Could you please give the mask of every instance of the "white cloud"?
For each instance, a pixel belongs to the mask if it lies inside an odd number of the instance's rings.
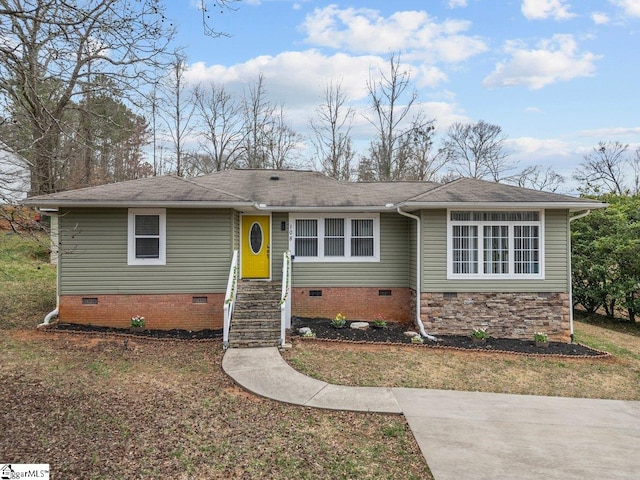
[[[602,139],[609,139],[613,137],[628,137],[637,138],[640,133],[640,126],[636,127],[609,127],[597,129],[587,130],[580,131],[578,135],[584,137],[592,137]]]
[[[431,67],[425,64],[421,64],[415,68],[414,72],[418,72],[412,77],[418,88],[427,87],[432,87],[447,81],[448,79],[447,75],[439,69],[435,67]]]
[[[546,19],[550,17],[556,20],[566,20],[574,17],[576,15],[568,11],[570,7],[565,0],[523,0],[521,6],[521,11],[526,18],[530,20],[535,20]]]
[[[448,0],[448,7],[452,9],[455,8],[462,7],[466,7],[468,3],[467,4],[467,0]]]
[[[579,52],[577,43],[572,35],[564,34],[556,34],[550,39],[543,40],[533,49],[527,47],[520,41],[508,41],[505,46],[505,50],[510,56],[509,60],[497,64],[493,72],[488,75],[483,81],[483,86],[489,88],[515,86],[525,86],[530,89],[535,90],[560,81],[566,81],[580,77],[592,76],[595,69],[595,63],[601,56],[586,52]]]
[[[284,52],[275,56],[260,56],[232,66],[214,65],[208,66],[202,62],[192,64],[186,74],[189,83],[212,82],[224,86],[228,93],[240,96],[248,92],[248,87],[255,83],[261,73],[264,77],[265,94],[272,103],[285,105],[287,119],[295,130],[306,134],[309,120],[314,114],[314,110],[323,100],[323,93],[328,81],[341,82],[341,87],[355,113],[352,133],[358,146],[365,149],[375,132],[365,117],[370,111],[366,82],[370,74],[376,77],[380,71],[386,72],[389,67],[387,58],[372,55],[354,56],[340,53],[328,56],[315,49],[298,52]],[[416,103],[411,116],[422,112],[426,118],[436,118],[438,131],[443,132],[451,123],[471,121],[457,105],[454,93],[448,92],[435,100]],[[438,69],[422,65],[416,67],[406,64],[406,68],[410,69],[417,86],[434,84],[446,79]]]
[[[255,82],[260,74],[264,75],[266,93],[276,103],[314,105],[319,102],[327,82],[331,80],[341,80],[344,93],[355,102],[366,97],[365,83],[371,69],[385,68],[387,64],[386,60],[373,56],[361,56],[355,57],[340,53],[328,57],[316,50],[298,51],[283,52],[275,56],[263,55],[232,66],[215,65],[206,66],[202,61],[191,65],[187,77],[188,81],[195,83],[206,81],[212,81],[231,90],[240,90]]]
[[[572,153],[570,144],[564,141],[557,139],[542,139],[531,137],[520,137],[508,140],[509,147],[513,150],[515,154],[533,158],[552,157],[567,157]]]
[[[540,114],[544,112],[538,107],[528,107],[523,110],[527,113],[528,113]]]
[[[398,11],[387,17],[381,16],[379,11],[365,8],[353,8],[341,9],[334,5],[323,8],[318,8],[307,16],[301,27],[306,36],[305,42],[316,46],[342,50],[357,54],[367,54],[386,55],[394,51],[401,51],[409,57],[432,63],[438,62],[455,63],[461,62],[488,49],[484,41],[478,37],[464,34],[472,27],[470,21],[449,19],[440,22],[423,11]]]
[[[433,101],[420,104],[418,106],[424,113],[426,118],[435,119],[436,121],[436,134],[443,135],[450,126],[455,123],[468,123],[473,121],[471,118],[463,113],[455,102],[448,102],[442,101],[438,102]]]
[[[626,15],[633,17],[640,17],[640,1],[636,0],[610,0],[610,3],[622,9]]]
[[[608,15],[606,13],[600,12],[594,12],[591,14],[591,18],[596,25],[600,25],[609,23],[610,19]]]
[[[339,53],[328,56],[317,50],[312,49],[304,51],[293,51],[283,52],[275,56],[260,56],[232,66],[214,65],[208,66],[203,62],[198,62],[191,65],[186,76],[188,83],[212,82],[242,93],[242,89],[255,82],[260,74],[264,75],[267,94],[275,103],[316,105],[322,96],[322,92],[329,81],[340,81],[344,92],[350,99],[356,102],[365,100],[367,96],[366,82],[370,74],[375,78],[382,72],[387,72],[389,68],[388,59],[378,56],[369,55],[355,56]],[[432,87],[447,80],[446,75],[437,68],[422,64],[415,67],[409,64],[403,64],[402,70],[408,70],[417,88]]]
[[[550,167],[557,173],[564,176],[567,182],[558,193],[570,193],[578,187],[571,180],[572,174],[581,162],[583,153],[580,145],[576,145],[573,141],[549,138],[520,137],[507,140],[508,146],[511,151],[511,159],[517,161],[520,169],[526,166],[540,165],[544,168]]]

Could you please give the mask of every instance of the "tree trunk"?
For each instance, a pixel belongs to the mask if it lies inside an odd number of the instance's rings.
[[[31,183],[30,196],[43,195],[56,192],[56,181],[54,173],[54,160],[58,151],[59,141],[59,130],[54,127],[45,132],[34,132],[35,141],[34,146],[33,166],[31,170]]]

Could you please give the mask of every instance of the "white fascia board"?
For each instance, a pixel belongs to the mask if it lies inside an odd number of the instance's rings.
[[[142,201],[138,202],[124,201],[77,201],[40,201],[31,202],[27,201],[23,202],[26,205],[37,207],[40,209],[81,208],[243,208],[253,206],[253,203],[245,202],[209,202],[187,201],[188,202],[176,201],[169,202],[161,201]]]
[[[346,206],[344,207],[340,206],[336,207],[320,206],[299,207],[293,206],[268,206],[258,208],[259,210],[277,212],[289,212],[293,213],[300,212],[321,212],[325,213],[334,212],[342,212],[346,213],[353,212],[378,212],[395,211],[396,207],[395,206]]]
[[[576,202],[431,202],[427,203],[417,202],[408,202],[400,205],[402,207],[421,209],[484,209],[505,210],[528,209],[567,209],[574,211],[604,208],[608,207],[608,204],[599,202],[590,203]]]

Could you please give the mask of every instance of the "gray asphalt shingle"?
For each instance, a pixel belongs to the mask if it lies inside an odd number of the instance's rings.
[[[141,179],[68,191],[27,199],[24,204],[37,206],[92,205],[130,205],[155,203],[160,204],[202,203],[211,204],[249,206],[259,205],[268,208],[356,208],[360,207],[381,208],[391,204],[419,208],[452,203],[494,203],[513,204],[532,203],[585,205],[585,208],[595,208],[601,202],[474,179],[462,178],[446,184],[430,182],[345,182],[336,180],[317,172],[296,170],[247,170],[224,171],[198,177],[184,178],[171,175]]]

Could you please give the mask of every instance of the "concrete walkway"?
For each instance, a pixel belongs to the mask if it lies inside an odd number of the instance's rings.
[[[222,365],[225,372],[246,389],[261,396],[289,403],[327,409],[404,414],[422,452],[436,480],[522,479],[569,480],[640,479],[640,402],[597,400],[399,388],[353,387],[332,385],[303,375],[289,366],[275,348],[229,349],[225,354]]]

